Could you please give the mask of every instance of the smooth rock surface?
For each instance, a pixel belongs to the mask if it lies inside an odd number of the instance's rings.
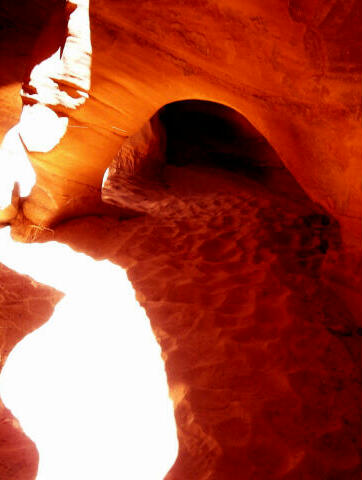
[[[178,1],[159,0],[155,3],[139,0],[131,7],[127,1],[93,0],[90,4],[90,24],[92,47],[92,81],[89,99],[73,110],[70,99],[81,91],[88,96],[87,61],[77,61],[90,57],[89,34],[83,28],[74,28],[74,18],[83,14],[86,21],[86,2],[74,7],[73,3],[52,2],[40,18],[47,25],[28,64],[29,77],[23,85],[23,101],[46,104],[69,119],[68,130],[60,144],[48,154],[30,153],[30,159],[38,173],[38,184],[24,206],[25,215],[35,224],[49,225],[63,218],[100,210],[98,199],[103,175],[126,136],[133,135],[158,109],[171,102],[187,99],[204,99],[230,106],[246,117],[269,142],[306,192],[340,220],[344,242],[357,246],[361,243],[362,191],[359,171],[362,148],[361,136],[361,10],[358,0],[303,2],[297,0],[287,3],[280,0],[251,2],[221,1],[186,4]],[[53,81],[56,101],[49,102],[31,83],[31,72],[61,47],[70,44],[72,49],[64,48],[61,59],[62,71]],[[27,41],[26,30],[23,35],[11,35],[3,42],[16,42],[14,57],[8,51],[5,58],[15,75],[7,71],[2,84],[9,85],[14,77],[19,81],[20,70],[17,66],[23,42]],[[3,111],[9,111],[11,103],[18,101],[14,90],[7,86],[1,93]],[[3,19],[22,17],[14,6],[4,10]],[[34,5],[34,15],[41,5],[39,0]]]

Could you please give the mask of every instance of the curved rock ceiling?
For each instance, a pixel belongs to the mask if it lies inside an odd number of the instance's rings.
[[[37,186],[24,205],[24,213],[33,223],[48,225],[60,218],[95,209],[103,173],[126,136],[135,133],[161,106],[180,99],[206,99],[230,106],[245,116],[267,139],[304,189],[340,221],[347,242],[359,242],[362,197],[360,163],[362,150],[361,119],[362,70],[360,53],[362,45],[361,8],[358,1],[285,2],[274,0],[266,6],[265,2],[205,1],[187,3],[163,0],[156,3],[142,0],[135,2],[93,0],[89,10],[92,48],[92,85],[89,99],[78,110],[76,98],[88,92],[86,55],[90,48],[86,28],[86,1],[48,2],[45,10],[40,0],[26,3],[19,9],[8,2],[3,14],[5,45],[3,56],[8,67],[2,70],[4,88],[3,109],[7,113],[18,100],[16,91],[8,85],[21,80],[21,75],[63,47],[57,70],[46,75],[54,81],[49,88],[34,90],[34,82],[24,82],[23,93],[24,104],[47,104],[62,118],[69,118],[67,133],[57,147],[48,153],[28,153],[38,175]],[[45,22],[46,26],[30,56],[29,40]],[[4,120],[4,130],[12,124],[19,113],[18,109]],[[68,36],[64,36],[66,21],[73,19],[68,25]],[[82,27],[74,20],[83,16]]]

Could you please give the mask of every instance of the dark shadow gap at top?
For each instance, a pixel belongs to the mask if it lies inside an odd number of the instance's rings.
[[[24,82],[34,66],[54,53],[61,46],[67,26],[66,0],[50,0],[46,2],[39,0],[23,0],[19,1],[9,0],[1,0],[0,13],[0,87],[6,85],[18,82]],[[44,45],[37,44],[45,27],[51,28],[51,36]]]

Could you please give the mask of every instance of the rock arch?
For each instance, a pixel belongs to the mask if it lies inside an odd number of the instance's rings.
[[[311,14],[314,7],[278,3],[278,17],[262,3],[247,2],[242,9],[236,4],[225,5],[221,0],[212,5],[200,3],[200,20],[196,19],[192,8],[181,3],[174,4],[160,0],[160,8],[152,6],[146,1],[138,1],[136,9],[129,9],[125,3],[112,0],[75,0],[66,2],[52,2],[50,10],[60,26],[68,19],[66,44],[72,37],[77,45],[75,57],[83,60],[89,56],[89,34],[81,29],[73,31],[72,18],[82,12],[89,15],[92,43],[92,83],[89,98],[82,107],[72,111],[71,91],[75,77],[83,94],[88,94],[89,71],[77,68],[88,63],[73,61],[71,55],[66,58],[67,75],[57,85],[60,89],[60,96],[54,91],[55,97],[65,97],[52,108],[69,120],[69,128],[58,146],[48,153],[31,152],[29,156],[37,171],[38,181],[32,195],[24,202],[23,211],[32,224],[48,226],[68,217],[104,211],[99,196],[103,174],[125,137],[134,134],[159,108],[168,103],[189,98],[196,98],[228,105],[246,116],[276,150],[284,163],[311,198],[321,204],[340,222],[345,243],[358,250],[361,234],[359,168],[361,147],[360,138],[360,61],[357,47],[360,37],[360,12],[357,1],[334,10],[330,1],[314,26]],[[33,57],[40,58],[45,45],[64,44],[61,30],[56,40],[49,19]],[[30,102],[49,104],[44,96],[38,95],[24,84],[23,97]],[[334,41],[343,33],[344,43]],[[1,218],[6,220],[12,212],[5,212]]]
[[[227,480],[234,478],[361,478],[357,446],[360,438],[360,412],[361,210],[360,168],[361,150],[361,76],[360,57],[361,10],[358,1],[289,2],[274,0],[272,10],[261,0],[229,1],[199,2],[136,0],[137,9],[117,0],[93,0],[90,5],[93,52],[92,83],[89,99],[76,111],[66,110],[69,126],[60,143],[50,152],[29,154],[38,174],[37,185],[22,205],[22,214],[13,223],[13,233],[22,239],[56,238],[99,258],[107,258],[125,267],[147,312],[164,355],[179,428],[180,455],[168,479]],[[162,106],[187,98],[223,104],[244,115],[277,151],[280,158],[311,199],[294,203],[288,194],[276,196],[249,177],[235,187],[235,172],[214,171],[212,175],[196,166],[182,165],[182,175],[169,175],[171,187],[182,194],[153,213],[145,204],[136,218],[132,209],[110,209],[100,202],[103,173],[128,137],[133,137]],[[19,314],[11,293],[5,288],[5,309],[22,324],[27,303]],[[20,336],[6,323],[3,351]],[[6,111],[13,111],[15,89],[2,95]],[[339,229],[326,215],[326,211],[339,221],[345,247],[339,245]],[[10,437],[14,434],[5,415],[1,432]],[[2,458],[11,459],[17,469],[19,455],[4,451]],[[179,167],[168,165],[170,173]],[[158,191],[148,187],[149,195]]]
[[[234,109],[216,102],[196,99],[188,99],[169,103],[160,108],[137,132],[126,139],[107,171],[103,180],[102,191],[102,199],[106,202],[131,211],[145,211],[149,213],[167,198],[170,193],[167,183],[167,173],[171,165],[178,167],[189,165],[221,169],[258,181],[276,195],[288,195],[296,201],[311,202],[268,141],[244,116]]]

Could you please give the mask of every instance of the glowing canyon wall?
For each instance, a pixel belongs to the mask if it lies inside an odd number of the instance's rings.
[[[0,154],[1,222],[12,224],[13,234],[20,241],[58,240],[97,259],[108,259],[126,270],[162,349],[177,425],[180,452],[167,480],[359,479],[361,474],[361,286],[362,193],[361,184],[362,10],[358,0],[296,1],[142,1],[89,0],[65,1],[26,0],[22,8],[9,0],[1,12],[0,135],[5,138]],[[3,362],[16,341],[48,319],[61,294],[2,267],[0,279],[1,350]],[[0,479],[34,479],[37,457],[35,446],[26,439],[8,410],[2,407],[0,427]]]
[[[278,0],[268,2],[202,1],[198,2],[138,1],[129,6],[128,2],[95,0],[90,2],[90,38],[87,29],[87,0],[68,2],[54,0],[45,7],[39,1],[26,1],[28,17],[9,3],[4,12],[5,49],[2,53],[5,89],[2,109],[7,113],[19,99],[9,85],[26,78],[22,93],[27,110],[45,105],[57,114],[59,122],[69,119],[67,133],[57,147],[44,155],[35,140],[27,146],[38,175],[38,185],[24,206],[25,215],[34,223],[47,224],[57,218],[86,210],[94,209],[103,174],[125,137],[136,132],[159,108],[173,101],[185,99],[206,99],[230,106],[245,116],[267,139],[303,188],[339,220],[349,242],[358,242],[361,236],[361,196],[360,161],[362,150],[360,130],[361,106],[361,13],[358,1],[301,2],[294,0],[288,3]],[[30,53],[28,44],[31,15],[35,18],[33,36],[37,34],[43,21],[45,28]],[[32,116],[32,132],[44,128],[39,115]],[[61,48],[61,53],[49,67],[47,59]],[[87,71],[92,42],[92,72]],[[18,111],[1,121],[13,122]],[[54,125],[54,136],[62,134]],[[91,81],[91,94],[85,102]],[[44,68],[34,68],[43,62]]]

